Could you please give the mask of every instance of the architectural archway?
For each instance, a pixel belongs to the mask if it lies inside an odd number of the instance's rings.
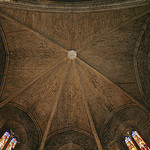
[[[149,127],[150,121],[148,112],[144,111],[143,109],[136,105],[129,105],[119,110],[113,114],[101,132],[101,140],[104,147],[104,149],[112,149],[112,146],[114,146],[114,148],[123,150],[127,147],[125,147],[124,138],[126,136],[126,132],[129,130],[137,130],[149,146],[149,143],[150,145],[148,138],[150,138],[146,135],[150,134],[149,131],[150,128]]]
[[[8,49],[6,40],[5,35],[1,26],[1,23],[0,26],[0,98],[3,90],[3,88],[5,81],[6,78],[8,65],[9,57]]]
[[[70,146],[71,146],[70,148],[74,147],[74,145],[77,150],[97,150],[96,142],[95,142],[94,138],[89,137],[89,136],[84,134],[84,133],[70,129],[62,131],[59,133],[57,133],[52,136],[49,137],[45,146],[45,150],[64,150],[60,148],[64,148]],[[74,143],[70,145],[69,143]]]
[[[39,145],[39,132],[34,122],[30,116],[23,110],[22,110],[18,107],[12,104],[8,104],[8,105],[1,108],[0,110],[0,114],[4,114],[0,116],[1,118],[0,122],[1,128],[0,135],[1,133],[1,137],[5,131],[11,131],[11,130],[15,133],[18,138],[19,141],[17,142],[20,143],[16,145],[16,150],[18,149],[18,150],[22,149],[23,150],[29,149],[27,150],[37,150]]]
[[[150,74],[149,66],[150,58],[150,31],[150,17],[148,17],[148,18],[144,25],[143,24],[143,29],[137,42],[136,47],[134,54],[134,66],[136,74],[136,77],[140,93],[143,101],[142,103],[145,104],[146,107],[150,107]]]

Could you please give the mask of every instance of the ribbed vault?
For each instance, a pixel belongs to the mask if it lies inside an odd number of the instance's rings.
[[[140,110],[149,118],[148,110],[150,106],[146,106],[139,89],[133,60],[136,44],[146,21],[149,16],[150,10],[150,5],[120,9],[104,11],[99,10],[95,12],[91,9],[85,13],[72,9],[71,12],[65,11],[62,12],[50,10],[49,11],[36,8],[32,8],[27,5],[22,6],[23,9],[14,5],[11,7],[1,3],[0,6],[0,22],[7,40],[9,55],[9,66],[7,72],[7,77],[3,89],[0,101],[0,107],[4,110],[6,104],[12,103],[22,107],[29,111],[34,119],[42,133],[43,137],[40,142],[41,142],[40,150],[44,149],[61,150],[66,149],[93,150],[106,148],[109,141],[107,133],[114,135],[120,124],[129,120],[133,120],[137,115],[136,111]],[[74,50],[77,54],[77,59],[71,60],[67,57],[69,50]],[[149,72],[148,73],[145,80],[149,80]],[[144,84],[147,90],[150,84]],[[124,108],[130,105],[132,110]],[[114,115],[120,113],[122,118]],[[39,146],[37,142],[33,143],[37,146]],[[125,113],[130,110],[131,114]],[[118,124],[114,130],[115,123]],[[74,130],[78,128],[78,132]],[[143,58],[147,59],[147,56]]]

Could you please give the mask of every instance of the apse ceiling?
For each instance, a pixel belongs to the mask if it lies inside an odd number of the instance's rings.
[[[115,111],[128,105],[137,105],[145,109],[145,104],[149,102],[147,97],[147,102],[143,101],[139,88],[139,80],[137,81],[134,58],[135,51],[138,39],[143,36],[141,31],[145,31],[142,26],[145,24],[145,28],[149,27],[149,21],[150,5],[130,8],[95,12],[91,11],[84,13],[74,10],[70,13],[66,12],[61,12],[37,10],[25,8],[21,9],[15,6],[12,8],[6,5],[0,4],[0,23],[7,42],[8,56],[8,68],[5,69],[6,73],[5,82],[1,96],[0,103],[1,107],[9,103],[13,103],[23,107],[29,111],[35,118],[43,134],[48,122],[50,126],[48,134],[52,134],[65,128],[73,128],[82,130],[93,137],[100,136],[100,132],[103,127],[104,123],[111,115]],[[79,146],[71,142],[59,148],[60,150],[72,147],[78,148]],[[146,86],[145,88],[149,88],[149,81]],[[149,76],[146,76],[146,80],[149,80]],[[72,53],[67,52],[72,51]]]

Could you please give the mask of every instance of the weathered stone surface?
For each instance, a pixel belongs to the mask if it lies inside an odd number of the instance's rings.
[[[16,24],[7,22],[7,26],[4,22],[2,22],[3,28],[6,35],[7,40],[9,49],[9,67],[6,81],[1,99],[1,101],[2,101],[12,94],[31,83],[31,82],[37,78],[42,74],[46,72],[52,67],[61,61],[66,57],[66,52],[61,48],[50,42],[44,38],[42,37],[38,37],[37,39],[36,33],[32,33],[27,29],[23,27],[19,26],[21,29],[18,30]]]
[[[25,5],[20,3],[12,3],[12,7],[0,3],[0,23],[3,29],[7,42],[9,54],[9,61],[6,79],[0,101],[2,119],[0,126],[4,125],[4,119],[8,126],[17,127],[16,133],[20,136],[19,131],[24,134],[21,145],[23,150],[28,146],[31,150],[39,148],[39,143],[45,143],[45,149],[59,150],[63,149],[96,150],[100,138],[104,150],[105,149],[125,150],[125,146],[123,143],[125,130],[129,128],[137,130],[148,144],[149,140],[148,134],[150,130],[149,115],[149,81],[150,73],[148,68],[149,62],[149,25],[145,26],[146,22],[148,22],[150,5],[135,7],[121,9],[122,7],[118,9],[103,11],[99,9],[99,11],[92,10],[95,6],[91,7],[91,11],[81,12],[76,9],[76,5],[70,7],[70,5],[61,5],[61,11],[53,10],[48,7],[44,9],[34,6],[34,8],[29,4]],[[68,51],[73,50],[77,52],[77,58],[72,60],[68,58]],[[26,110],[26,112],[6,106],[7,103],[14,104]],[[45,133],[48,134],[47,140],[42,140],[41,135]],[[143,98],[140,88],[142,89],[147,101]],[[2,77],[5,69],[2,67]],[[6,56],[1,56],[4,60]],[[34,140],[35,137],[35,143],[31,145]],[[138,50],[136,54],[134,50]],[[47,122],[50,122],[48,127]],[[139,89],[139,82],[141,86]]]

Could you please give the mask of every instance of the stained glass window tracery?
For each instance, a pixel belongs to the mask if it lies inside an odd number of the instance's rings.
[[[17,142],[16,138],[12,138],[12,139],[6,149],[6,150],[10,150],[14,149],[17,143]]]
[[[148,146],[141,137],[138,133],[137,131],[132,131],[132,134],[131,134],[133,138],[137,144],[140,148],[142,150],[150,150],[150,148]]]
[[[131,137],[127,137],[126,135],[125,140],[125,142],[129,150],[137,150],[136,146],[134,144],[130,138]]]
[[[7,142],[10,136],[10,133],[9,132],[5,132],[3,136],[1,137],[0,142],[0,150],[2,150]]]

